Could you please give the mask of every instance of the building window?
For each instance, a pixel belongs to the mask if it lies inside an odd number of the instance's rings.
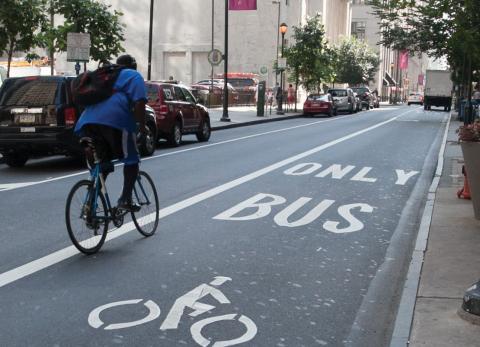
[[[360,40],[365,40],[365,34],[366,26],[366,22],[352,22],[352,28],[351,33],[352,31],[352,36],[355,37]]]

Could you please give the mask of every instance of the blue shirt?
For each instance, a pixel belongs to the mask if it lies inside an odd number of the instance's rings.
[[[87,124],[101,124],[122,130],[124,129],[130,132],[135,132],[137,129],[136,122],[132,110],[133,104],[138,101],[143,100],[147,101],[143,77],[137,71],[130,69],[123,69],[120,73],[114,85],[114,94],[109,98],[97,104],[87,106],[83,112],[75,127],[75,133],[80,132],[83,126]]]

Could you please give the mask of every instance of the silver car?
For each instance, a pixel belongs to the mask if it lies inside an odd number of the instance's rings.
[[[356,112],[357,108],[357,104],[355,96],[351,88],[340,88],[336,89],[331,89],[327,91],[332,95],[338,111],[346,111],[350,113]]]

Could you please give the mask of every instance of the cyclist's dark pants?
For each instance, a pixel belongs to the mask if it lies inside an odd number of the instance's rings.
[[[92,137],[94,143],[96,152],[102,163],[109,163],[114,159],[118,159],[124,162],[124,183],[121,198],[122,200],[131,201],[132,192],[139,169],[139,158],[138,149],[136,143],[136,134],[104,125],[98,124],[87,124],[82,129],[82,136]],[[87,152],[86,155],[90,163],[93,164],[93,158],[91,154]],[[108,171],[104,174],[109,174]]]

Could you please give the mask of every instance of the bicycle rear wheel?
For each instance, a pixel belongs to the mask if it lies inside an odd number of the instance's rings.
[[[135,184],[131,200],[141,206],[141,211],[131,213],[132,219],[138,231],[143,235],[147,237],[153,235],[157,228],[159,220],[159,204],[158,195],[152,179],[146,172],[140,171]]]
[[[76,183],[71,190],[68,196],[66,206],[66,224],[69,236],[76,248],[83,253],[88,254],[96,253],[102,246],[107,235],[108,227],[108,215],[106,201],[102,193],[100,191],[96,204],[96,211],[90,211],[93,204],[94,195],[92,182],[87,180],[83,180]]]

